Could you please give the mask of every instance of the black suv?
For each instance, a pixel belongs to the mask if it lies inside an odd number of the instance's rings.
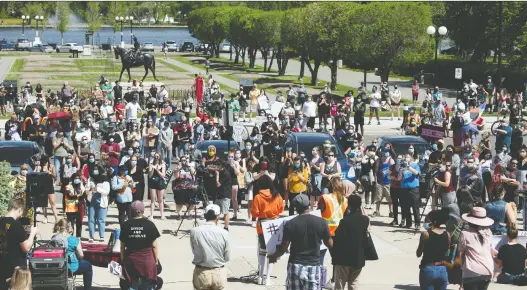
[[[194,44],[191,42],[184,42],[181,47],[180,52],[193,52],[194,50]]]

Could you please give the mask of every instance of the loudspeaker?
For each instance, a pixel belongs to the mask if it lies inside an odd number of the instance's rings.
[[[49,173],[41,172],[31,172],[33,173],[28,173],[26,183],[26,207],[48,207],[48,194],[51,192],[47,192],[46,189],[53,186],[53,181],[51,176]]]

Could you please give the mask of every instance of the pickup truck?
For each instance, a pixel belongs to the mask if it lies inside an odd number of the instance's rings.
[[[72,51],[73,50],[77,50],[75,51],[82,52],[83,50],[83,46],[76,43],[67,43],[61,46],[57,46],[56,50],[58,54],[59,53],[67,53]]]
[[[13,50],[15,48],[15,44],[13,42],[9,42],[5,39],[4,39],[0,41],[0,51],[3,50]]]
[[[16,44],[15,46],[15,50],[18,51],[22,51],[26,49],[27,48],[32,46],[32,43],[27,39],[18,39]]]

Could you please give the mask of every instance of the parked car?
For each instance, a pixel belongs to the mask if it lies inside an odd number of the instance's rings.
[[[61,46],[57,46],[56,50],[58,54],[59,53],[68,53],[72,51],[76,51],[81,52],[83,51],[83,46],[76,43],[67,43]]]
[[[227,140],[208,140],[201,142],[197,142],[196,147],[196,148],[202,152],[202,156],[208,156],[207,153],[208,147],[213,144],[216,148],[216,155],[220,158],[224,158],[226,157],[229,150],[228,148],[233,149],[239,149],[238,143],[236,141],[232,140],[231,139],[230,146],[229,148]]]
[[[0,51],[3,50],[11,50],[15,49],[15,43],[13,42],[9,42],[5,39],[4,39],[0,41]]]
[[[166,41],[167,47],[167,51],[170,52],[177,52],[178,50],[178,46],[176,42],[177,41],[168,40],[170,41]]]
[[[199,43],[195,49],[196,52],[204,52],[208,50],[209,45],[207,44],[200,43],[200,45]]]
[[[334,149],[335,154],[336,152],[336,157],[341,167],[342,175],[342,179],[348,180],[347,175],[348,171],[350,167],[341,147],[331,135],[327,133],[317,132],[294,132],[289,134],[286,140],[285,144],[292,147],[293,152],[298,155],[300,152],[304,152],[307,160],[311,160],[313,156],[312,155],[312,149],[316,146],[321,146],[327,141],[329,141]]]
[[[30,41],[27,39],[18,39],[16,44],[15,46],[15,50],[18,51],[23,51],[25,48],[30,47],[32,46]]]
[[[143,44],[141,46],[140,50],[144,52],[154,52],[154,46],[152,42],[143,42]]]
[[[30,158],[34,155],[40,152],[38,146],[35,142],[29,141],[0,141],[0,161],[6,161],[10,163],[11,169],[19,171],[22,164],[29,164]]]
[[[24,49],[25,51],[34,52],[38,52],[51,53],[54,51],[52,47],[46,44],[37,44],[30,47],[28,47]]]
[[[225,42],[221,44],[220,45],[220,52],[230,52],[232,48],[230,43],[226,42]]]
[[[184,42],[181,47],[180,50],[182,52],[194,52],[195,48],[194,44],[191,42]]]

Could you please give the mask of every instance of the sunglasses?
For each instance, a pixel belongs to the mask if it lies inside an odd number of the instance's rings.
[[[336,155],[328,155],[328,157],[334,157]]]
[[[446,164],[446,167],[451,167],[451,164]]]

